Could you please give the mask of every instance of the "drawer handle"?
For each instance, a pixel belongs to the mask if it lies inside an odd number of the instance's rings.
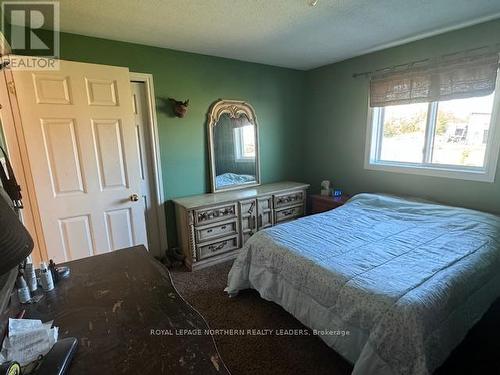
[[[198,221],[211,220],[220,216],[233,215],[234,213],[234,207],[226,207],[226,208],[213,211],[208,211],[202,212],[198,214]]]
[[[206,233],[211,233],[213,232],[213,228],[211,229],[206,230]],[[220,227],[221,230],[224,230],[228,227],[225,225]]]
[[[210,251],[213,252],[217,251],[223,248],[224,248],[225,245],[227,245],[227,241],[225,241],[216,246],[214,245],[210,245],[209,248]]]
[[[288,216],[293,214],[294,212],[294,210],[293,209],[289,209],[291,210],[283,211],[283,216]]]
[[[285,203],[289,203],[289,202],[298,200],[302,199],[302,195],[301,194],[297,194],[295,195],[291,195],[284,197],[278,199],[278,204]]]
[[[223,215],[227,215],[227,214],[231,213],[231,210],[227,208],[226,209],[220,210],[219,209],[219,214]]]

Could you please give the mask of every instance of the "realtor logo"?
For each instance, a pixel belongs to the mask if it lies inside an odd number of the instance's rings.
[[[59,58],[59,2],[51,1],[5,1],[1,3],[2,15],[2,29],[3,35],[10,48],[10,53],[18,56],[11,63],[11,68],[32,69],[54,69],[56,63],[55,59]],[[18,55],[36,57],[36,59],[22,58]]]

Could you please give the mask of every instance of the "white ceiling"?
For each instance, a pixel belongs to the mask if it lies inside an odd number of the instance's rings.
[[[500,0],[319,0],[315,7],[310,6],[307,0],[61,0],[61,31],[205,54],[298,69],[309,69],[442,32],[500,17]]]

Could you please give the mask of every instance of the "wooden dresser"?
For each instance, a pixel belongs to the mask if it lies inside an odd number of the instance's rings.
[[[311,203],[310,208],[310,213],[313,214],[319,213],[331,210],[341,206],[345,204],[350,198],[350,196],[346,194],[342,194],[344,195],[337,197],[317,195],[311,195],[310,198]]]
[[[306,192],[309,185],[295,182],[282,182],[278,183],[267,184],[245,189],[192,196],[174,199],[177,221],[178,235],[181,248],[186,257],[185,262],[187,267],[192,270],[204,267],[236,257],[240,248],[254,233],[262,229],[297,218],[305,214]]]

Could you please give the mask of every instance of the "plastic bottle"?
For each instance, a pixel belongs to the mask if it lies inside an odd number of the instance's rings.
[[[27,262],[25,268],[24,277],[25,275],[26,281],[31,292],[32,292],[36,291],[38,287],[37,282],[35,271],[33,264],[31,262]]]
[[[26,303],[30,301],[31,297],[30,292],[25,280],[22,275],[19,275],[17,281],[17,285],[18,289],[17,290],[19,299],[21,303]]]
[[[42,262],[40,266],[40,279],[43,291],[50,291],[54,289],[54,285],[51,272],[49,271],[45,262]]]

